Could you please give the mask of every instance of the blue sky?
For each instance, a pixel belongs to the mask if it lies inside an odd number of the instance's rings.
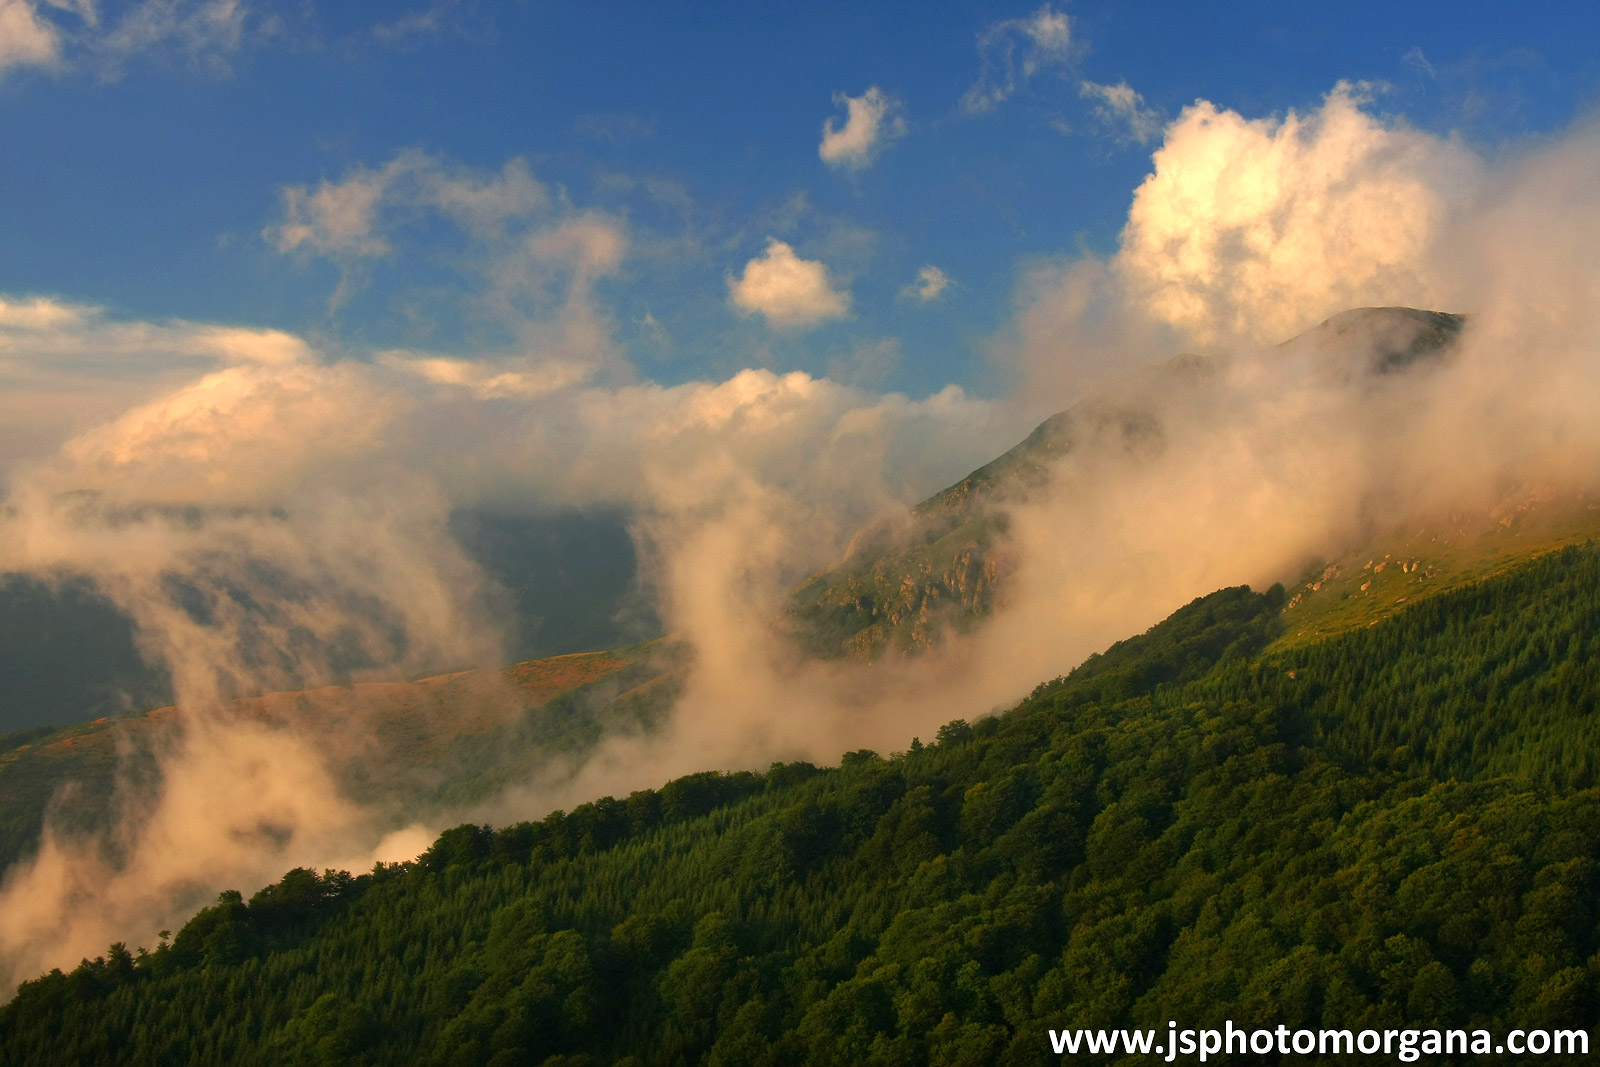
[[[627,252],[596,281],[592,299],[636,374],[661,383],[723,378],[746,366],[805,371],[922,396],[952,382],[980,395],[1008,388],[984,353],[1011,319],[1019,278],[1038,258],[1111,253],[1165,123],[1200,97],[1252,119],[1315,109],[1340,80],[1371,83],[1367,112],[1441,135],[1456,134],[1487,155],[1559,132],[1591,110],[1600,81],[1600,15],[1587,5],[969,4],[850,5],[448,4],[393,11],[380,23],[367,4],[101,3],[75,11],[7,0],[7,20],[31,16],[53,38],[47,50],[1,45],[0,114],[8,145],[0,166],[4,245],[0,293],[51,295],[131,319],[221,322],[284,329],[356,357],[386,347],[471,354],[504,349],[513,331],[482,310],[484,248],[456,225],[411,206],[388,219],[387,253],[350,261],[279,247],[286,189],[339,182],[415,151],[453,175],[493,174],[514,159],[570,213],[602,216],[626,232]],[[815,322],[781,325],[731,302],[729,285],[774,237],[826,272],[849,308]],[[818,156],[823,125],[875,87],[891,108],[869,158],[831,165]],[[1098,117],[1089,84],[1136,91],[1146,125]],[[905,295],[927,265],[950,280],[934,300]],[[1065,30],[1048,41],[1034,31],[1050,24]]]

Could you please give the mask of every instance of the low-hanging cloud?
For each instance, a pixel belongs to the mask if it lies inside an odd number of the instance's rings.
[[[1457,197],[1463,170],[1477,177],[1473,199],[1457,201],[1410,263],[1452,306],[1474,312],[1460,342],[1448,352],[1397,365],[1387,354],[1407,349],[1414,323],[1403,315],[1356,316],[1284,346],[1261,344],[1248,335],[1203,355],[1151,362],[1150,353],[1174,354],[1185,338],[1152,293],[1127,286],[1114,261],[1043,265],[1021,294],[1018,334],[1041,366],[1052,355],[1104,380],[1072,408],[1072,449],[1036,491],[1000,502],[1009,531],[990,551],[1008,573],[991,620],[968,635],[949,634],[920,659],[888,658],[873,665],[816,662],[798,654],[771,620],[782,611],[789,567],[811,529],[827,527],[812,498],[724,470],[706,506],[663,516],[650,528],[670,618],[697,653],[686,691],[665,734],[645,739],[615,738],[567,783],[548,783],[518,801],[538,807],[647,784],[639,768],[662,776],[715,766],[757,766],[771,758],[828,760],[858,744],[893,749],[946,720],[1003,706],[1117,639],[1143,629],[1194,597],[1226,585],[1292,580],[1308,563],[1418,529],[1486,529],[1517,506],[1582,506],[1600,487],[1600,431],[1589,413],[1600,399],[1600,331],[1591,312],[1600,293],[1600,195],[1586,177],[1600,161],[1600,138],[1581,130],[1560,145],[1496,167],[1457,158],[1454,145],[1409,175],[1441,197]],[[1202,336],[1234,339],[1240,306],[1226,294],[1184,325]],[[1270,290],[1255,295],[1254,313],[1287,318],[1301,294]],[[1338,211],[1309,218],[1336,231],[1346,220]]]
[[[563,377],[549,360],[486,360],[390,351],[371,361],[331,357],[288,335],[187,324],[153,325],[110,321],[100,312],[40,299],[0,304],[17,341],[8,354],[19,367],[48,365],[50,353],[83,350],[96,338],[130,338],[183,353],[180,380],[99,424],[71,433],[49,454],[10,458],[6,515],[0,521],[0,567],[49,579],[86,578],[133,619],[141,651],[168,671],[180,704],[159,747],[161,789],[124,791],[119,821],[101,838],[47,828],[37,857],[6,873],[0,889],[0,965],[15,980],[103,949],[108,936],[145,944],[223,886],[256,886],[295,864],[346,864],[405,858],[392,837],[405,812],[357,804],[342,793],[318,724],[342,708],[310,693],[293,725],[240,717],[237,698],[349,680],[386,680],[500,661],[501,621],[485,611],[484,580],[450,536],[449,517],[459,506],[623,505],[641,516],[641,538],[718,509],[749,485],[811,504],[808,543],[784,573],[790,582],[839,551],[853,526],[904,507],[920,487],[998,448],[1012,432],[993,406],[952,388],[921,400],[875,394],[804,374],[745,370],[722,382],[596,384],[582,368]],[[575,233],[548,254],[593,255],[589,241]],[[229,783],[228,802],[217,808],[215,782]]]

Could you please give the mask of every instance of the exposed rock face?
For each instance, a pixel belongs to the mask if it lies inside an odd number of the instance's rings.
[[[1004,549],[1008,508],[1047,487],[1055,463],[1079,449],[1102,449],[1136,459],[1160,455],[1167,445],[1162,421],[1137,398],[1111,395],[1088,400],[1048,418],[1014,448],[916,506],[903,525],[863,530],[841,563],[812,577],[793,593],[788,611],[795,634],[809,653],[826,658],[876,659],[892,649],[913,654],[932,646],[947,625],[964,630],[992,612],[1009,570]],[[1388,374],[1450,346],[1462,332],[1464,316],[1405,308],[1362,308],[1342,313],[1278,347],[1306,347],[1340,361],[1339,374]],[[1215,359],[1182,354],[1156,371],[1159,382],[1180,387],[1216,373]]]
[[[888,554],[851,573],[830,572],[816,577],[796,592],[791,611],[812,651],[818,655],[873,660],[892,647],[901,651],[920,651],[932,645],[942,627],[989,614],[1001,568],[987,537],[962,539],[952,552],[945,538],[913,551]]]

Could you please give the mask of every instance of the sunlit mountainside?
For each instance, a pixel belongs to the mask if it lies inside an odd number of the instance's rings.
[[[671,704],[674,672],[683,652],[665,641],[607,651],[574,654],[516,664],[497,672],[469,671],[401,683],[364,683],[240,699],[225,712],[230,722],[307,737],[325,753],[341,790],[356,802],[387,812],[394,827],[489,801],[505,788],[590,749],[602,733],[646,730],[655,724]],[[158,752],[180,742],[186,725],[175,707],[57,729],[46,727],[0,736],[0,868],[32,852],[47,818],[52,832],[67,839],[107,832],[118,810],[162,789]]]
[[[241,699],[228,714],[237,721],[306,737],[327,754],[339,789],[361,804],[376,806],[395,829],[490,802],[500,790],[589,752],[602,736],[647,733],[663,721],[678,693],[687,650],[669,641],[525,662],[498,672],[473,671],[403,683],[363,683]],[[1136,462],[1164,449],[1162,421],[1140,401],[1110,394],[1051,417],[1014,448],[918,505],[905,520],[862,531],[844,562],[811,578],[793,592],[787,611],[788,629],[811,655],[869,659],[925,652],[947,627],[958,634],[982,625],[1008,587],[1007,511],[1050,489],[1055,464],[1075,452],[1107,450]],[[1585,498],[1519,496],[1484,514],[1450,514],[1403,529],[1373,528],[1361,542],[1306,561],[1303,570],[1278,576],[1289,588],[1279,644],[1287,647],[1376,622],[1407,604],[1505,570],[1528,558],[1600,535],[1600,510]],[[54,729],[42,726],[0,737],[0,868],[34,851],[47,811],[53,832],[69,837],[107,830],[118,804],[161,787],[157,751],[181,735],[184,726],[171,708]],[[517,596],[539,597],[544,610],[588,611],[568,641],[609,633],[599,612],[650,614],[624,603],[631,579],[631,548],[610,534],[612,520],[568,520],[571,530],[546,522],[469,515],[458,518],[458,532]],[[1415,363],[1447,359],[1465,321],[1461,316],[1388,308],[1350,311],[1279,347],[1286,354],[1300,348],[1374,378],[1401,373]],[[1215,373],[1205,357],[1182,356],[1156,369],[1156,377],[1181,383]],[[78,613],[109,632],[125,624],[85,593]],[[571,568],[576,545],[592,556],[551,596],[555,565]],[[131,637],[121,639],[135,672]]]
[[[269,743],[292,738],[296,752],[315,753],[314,788],[387,839],[388,855],[405,856],[427,839],[424,828],[464,817],[502,822],[531,783],[567,781],[607,742],[651,738],[668,724],[696,664],[691,647],[676,638],[402,682],[365,682],[245,697],[214,713],[209,721]],[[1161,397],[1198,395],[1232,371],[1223,357],[1183,356],[1157,366],[1135,388],[1112,387],[1047,420],[1015,448],[914,508],[906,518],[862,531],[843,562],[810,578],[791,594],[779,626],[812,658],[886,662],[922,658],[961,634],[976,635],[1017,590],[1011,518],[1062,490],[1059,480],[1069,461],[1122,477],[1170,457],[1169,434],[1183,412]],[[1402,527],[1374,519],[1349,526],[1355,533],[1273,575],[1288,588],[1275,608],[1271,650],[1288,651],[1373,626],[1432,597],[1478,583],[1600,534],[1600,509],[1583,495],[1518,485],[1482,511],[1416,512]],[[0,866],[48,863],[58,849],[87,849],[108,873],[122,864],[119,826],[159,798],[209,788],[170,754],[217,741],[213,726],[165,707],[59,729],[45,726],[5,735],[0,753]],[[648,623],[649,611],[625,605],[637,593],[628,544],[608,544],[615,520],[579,520],[570,532],[510,518],[463,516],[455,531],[500,578],[500,603],[567,604],[580,622],[568,641]],[[1459,316],[1387,307],[1346,312],[1266,354],[1267,361],[1300,361],[1334,388],[1379,396],[1389,381],[1427,388],[1423,375],[1451,360],[1465,320]],[[133,669],[131,634],[89,590],[68,586],[86,620],[124,643]],[[294,837],[293,815],[229,831],[259,836],[266,857]],[[168,875],[166,908],[204,902],[190,875]],[[563,580],[554,568],[568,566],[575,550],[590,558]],[[300,769],[309,756],[295,755],[287,766]],[[539,619],[526,606],[510,617]]]
[[[914,653],[935,643],[946,627],[965,632],[991,613],[1015,565],[1006,543],[1008,511],[1050,491],[1053,468],[1074,451],[1101,450],[1133,458],[1161,453],[1167,446],[1162,421],[1139,395],[1127,398],[1094,397],[1047,419],[1016,447],[919,504],[905,522],[862,531],[844,561],[811,577],[794,592],[789,609],[797,638],[814,654],[872,660],[891,653]],[[1369,622],[1388,613],[1395,603],[1437,592],[1491,572],[1509,561],[1600,534],[1600,515],[1587,499],[1532,490],[1481,514],[1443,513],[1402,529],[1369,524],[1359,544],[1327,546],[1328,559],[1308,559],[1303,582],[1293,573],[1279,576],[1294,586],[1288,610],[1298,622],[1284,640]],[[1366,308],[1343,313],[1278,347],[1344,358],[1350,376],[1376,378],[1400,373],[1418,362],[1446,360],[1467,321],[1463,316],[1403,308]],[[1197,382],[1216,372],[1215,359],[1186,354],[1156,369],[1155,375],[1169,383]]]
[[[630,644],[660,636],[660,623],[637,584],[637,564],[624,515],[570,511],[526,514],[462,509],[450,516],[449,533],[492,583],[484,610],[504,622],[506,661],[518,661]],[[0,577],[0,736],[14,729],[69,724],[172,702],[171,681],[164,670],[141,659],[133,622],[82,576],[51,581],[15,574]]]
[[[326,755],[338,789],[395,829],[488,805],[502,790],[541,775],[561,774],[605,736],[645,735],[663,723],[680,691],[689,649],[670,640],[398,683],[363,683],[242,698],[226,714],[231,721],[306,738]],[[1165,449],[1162,421],[1140,398],[1111,391],[1049,418],[1016,447],[916,506],[905,520],[862,530],[843,562],[810,578],[792,593],[784,622],[799,645],[813,656],[867,659],[924,653],[946,632],[970,632],[991,615],[1009,582],[1008,511],[1049,490],[1055,468],[1064,457],[1102,449],[1136,463]],[[1600,535],[1600,505],[1570,494],[1520,494],[1481,514],[1445,513],[1404,528],[1368,527],[1367,535],[1278,576],[1288,588],[1275,647],[1290,648],[1375,623],[1418,601],[1500,573],[1535,557]],[[33,853],[45,822],[63,840],[106,832],[120,806],[161,789],[159,751],[180,739],[186,726],[173,708],[166,707],[62,728],[38,727],[0,736],[0,868]],[[609,543],[612,520],[572,519],[573,530],[533,521],[470,515],[458,518],[459,531],[516,596],[539,596],[546,612],[564,605],[584,615],[570,641],[606,633],[603,610],[638,620],[650,613],[622,602],[631,587],[631,547]],[[1466,319],[1398,307],[1349,311],[1278,347],[1285,356],[1304,349],[1356,376],[1382,377],[1448,358]],[[1155,369],[1156,378],[1180,385],[1217,373],[1213,357],[1181,356]],[[78,613],[120,640],[132,656],[126,625],[85,592]],[[569,566],[578,544],[592,557],[551,601],[552,566]],[[598,584],[588,592],[573,582],[584,577]]]

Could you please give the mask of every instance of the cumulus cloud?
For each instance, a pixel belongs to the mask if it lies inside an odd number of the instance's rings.
[[[1080,95],[1095,102],[1095,114],[1102,124],[1114,130],[1120,139],[1144,144],[1153,139],[1161,130],[1160,115],[1146,107],[1142,95],[1133,90],[1125,81],[1112,85],[1083,80],[1080,84]]]
[[[770,237],[764,254],[748,261],[740,277],[729,279],[729,299],[733,306],[743,312],[760,314],[778,328],[802,328],[845,317],[850,309],[850,294],[835,287],[824,263],[801,259],[789,244]]]
[[[1052,68],[1064,69],[1070,66],[1075,55],[1071,19],[1047,3],[1029,16],[995,22],[979,33],[978,44],[981,65],[979,78],[961,98],[961,109],[969,114],[992,111],[1012,96],[1027,82],[1042,71]]]
[[[160,323],[118,321],[107,317],[101,308],[45,297],[12,299],[0,296],[0,456],[9,461],[50,453],[67,439],[199,374],[233,365],[296,363],[308,358],[309,351],[302,340],[285,332],[176,321]]]
[[[874,86],[857,98],[839,92],[834,95],[834,104],[846,107],[846,119],[842,126],[836,126],[832,116],[825,121],[819,148],[819,157],[830,165],[858,169],[870,164],[885,143],[904,134],[905,122],[899,114],[900,103]]]
[[[1288,336],[1343,308],[1372,303],[1436,304],[1443,296],[1433,246],[1478,185],[1482,162],[1458,142],[1378,119],[1364,111],[1360,90],[1343,82],[1309,115],[1251,119],[1203,100],[1184,110],[1168,129],[1151,173],[1135,193],[1115,265],[1136,300],[1199,344]]]
[[[951,281],[947,274],[937,266],[927,265],[919,270],[915,280],[901,291],[902,296],[915,299],[924,303],[929,303],[939,299],[950,286]]]

